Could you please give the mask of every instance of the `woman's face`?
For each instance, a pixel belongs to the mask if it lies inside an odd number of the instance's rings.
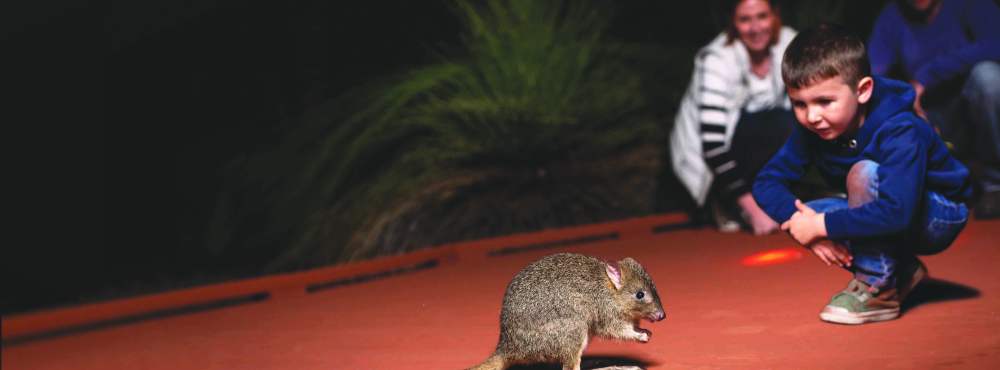
[[[939,2],[938,0],[910,0],[909,3],[911,7],[919,12],[926,12]]]
[[[746,0],[739,3],[735,9],[733,21],[740,40],[750,52],[763,52],[770,46],[772,37],[775,17],[769,2],[762,0]]]

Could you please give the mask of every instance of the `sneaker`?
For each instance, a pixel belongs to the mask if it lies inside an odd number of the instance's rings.
[[[741,225],[719,201],[713,201],[710,205],[710,210],[714,223],[719,231],[725,233],[733,233],[741,231]]]
[[[852,325],[896,319],[900,313],[900,301],[896,288],[880,290],[870,286],[859,280],[853,279],[848,285],[846,289],[833,296],[830,302],[820,313],[821,320],[829,322]]]
[[[1000,191],[992,191],[983,193],[974,208],[974,212],[977,219],[990,219],[1000,217]]]
[[[897,283],[898,293],[900,302],[903,302],[905,299],[916,287],[922,281],[928,276],[928,271],[925,265],[917,258],[913,256],[913,262],[902,265],[898,276]]]

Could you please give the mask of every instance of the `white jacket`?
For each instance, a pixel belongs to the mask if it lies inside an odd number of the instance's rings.
[[[762,79],[752,74],[748,52],[742,42],[735,40],[729,45],[725,45],[726,35],[722,33],[698,52],[695,58],[692,78],[676,116],[670,139],[671,158],[674,171],[700,207],[704,204],[715,174],[732,169],[736,163],[725,163],[710,169],[706,159],[728,152],[741,110],[753,112],[774,108],[791,109],[781,76],[781,64],[786,47],[797,33],[790,28],[783,26],[777,43],[771,47],[772,65],[769,75]]]

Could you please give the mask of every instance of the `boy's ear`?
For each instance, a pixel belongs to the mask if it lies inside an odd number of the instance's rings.
[[[866,104],[870,100],[873,93],[874,86],[874,82],[873,77],[867,76],[859,80],[857,87],[856,87],[858,103],[861,104]]]

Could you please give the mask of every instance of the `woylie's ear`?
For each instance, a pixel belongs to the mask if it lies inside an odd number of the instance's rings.
[[[605,263],[607,276],[608,276],[615,287],[618,291],[622,288],[621,273],[618,267],[613,265],[612,263]]]

